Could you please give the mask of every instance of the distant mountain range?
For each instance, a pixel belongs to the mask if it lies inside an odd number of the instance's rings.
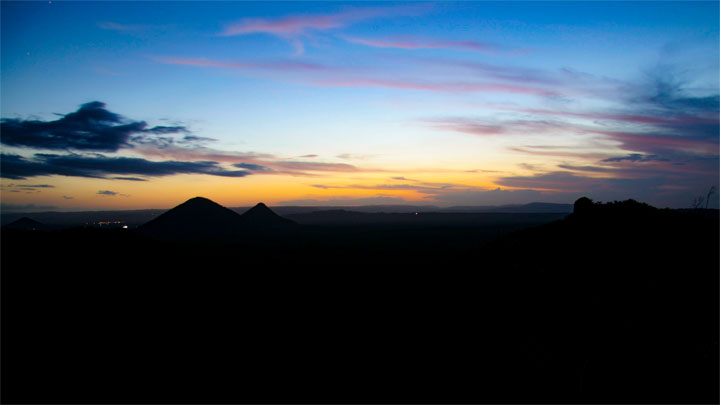
[[[301,214],[320,211],[335,211],[339,210],[364,213],[428,213],[432,212],[437,213],[571,213],[573,209],[573,204],[560,204],[550,203],[534,202],[530,204],[490,206],[455,206],[443,208],[442,207],[423,205],[418,206],[410,205],[378,205],[356,206],[282,206],[274,207],[274,210],[281,215]],[[247,207],[232,207],[231,209],[241,213],[250,208]]]
[[[534,203],[518,205],[484,206],[459,206],[444,208],[433,206],[392,205],[348,206],[283,206],[273,207],[273,211],[282,216],[340,210],[359,213],[392,213],[396,214],[433,213],[550,213],[567,214],[572,212],[572,204]],[[62,228],[84,226],[110,227],[126,225],[130,228],[136,228],[156,218],[168,210],[162,209],[145,209],[139,210],[64,212],[50,211],[46,212],[24,213],[3,212],[0,216],[0,224],[5,225],[24,217],[30,217],[52,228]],[[243,214],[253,207],[228,207],[237,214]]]

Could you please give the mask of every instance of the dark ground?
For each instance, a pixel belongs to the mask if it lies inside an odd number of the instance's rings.
[[[718,245],[718,216],[660,210],[629,202],[586,207],[565,219],[508,234],[511,228],[474,224],[327,226],[301,226],[294,230],[199,243],[158,241],[128,230],[81,229],[44,232],[2,231],[2,403],[712,403],[718,403]]]

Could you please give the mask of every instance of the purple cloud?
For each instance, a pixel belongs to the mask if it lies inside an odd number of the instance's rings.
[[[430,3],[403,6],[348,8],[340,12],[324,14],[288,16],[274,19],[258,18],[247,18],[226,26],[220,36],[232,36],[259,33],[275,35],[283,37],[293,37],[313,31],[320,31],[340,28],[361,21],[376,18],[389,18],[424,14],[433,7]]]

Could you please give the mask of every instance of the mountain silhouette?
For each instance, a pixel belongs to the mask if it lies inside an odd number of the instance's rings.
[[[240,216],[240,224],[245,228],[270,229],[278,229],[291,227],[297,224],[292,221],[278,215],[265,205],[264,203],[260,202],[254,207],[250,209]]]
[[[3,227],[3,228],[7,229],[24,230],[32,231],[39,230],[47,230],[48,226],[30,218],[26,217],[23,217],[19,219]]]
[[[265,204],[261,203],[241,215],[208,199],[201,197],[195,197],[169,210],[158,217],[139,227],[139,231],[149,236],[166,239],[183,239],[222,238],[243,235],[248,233],[282,229],[294,225],[292,221],[282,218],[269,209]]]
[[[240,226],[240,215],[208,199],[201,197],[195,197],[173,208],[154,219],[139,227],[139,231],[147,235],[154,237],[176,239],[199,237],[217,237],[230,236],[237,233]]]

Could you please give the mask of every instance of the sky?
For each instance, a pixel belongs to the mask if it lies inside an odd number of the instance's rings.
[[[719,183],[720,43],[718,2],[114,2],[0,1],[0,114],[0,194],[3,211],[169,208],[198,195],[228,206],[249,206],[261,201],[271,205],[354,205],[399,204],[449,206],[520,204],[534,202],[571,203],[583,195],[598,201],[634,199],[660,207],[686,208]],[[718,208],[717,193],[708,204]]]

